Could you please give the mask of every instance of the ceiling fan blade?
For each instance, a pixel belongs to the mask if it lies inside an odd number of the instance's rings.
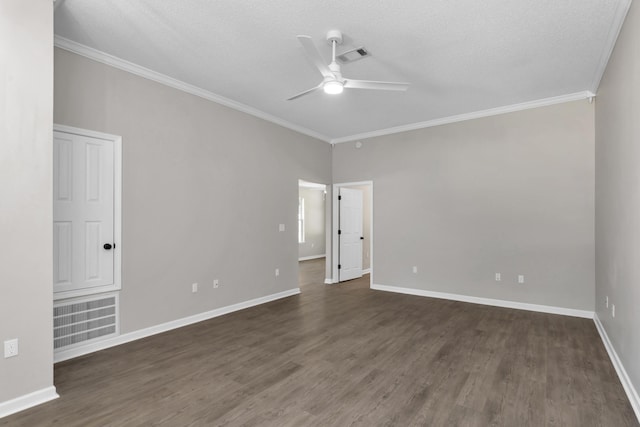
[[[324,77],[335,78],[334,74],[329,68],[322,57],[317,49],[310,36],[302,35],[298,35],[297,37],[300,42],[305,50],[306,54]]]
[[[410,84],[401,82],[389,82],[375,81],[357,80],[347,79],[344,84],[344,88],[357,89],[365,89],[382,90],[405,91],[407,90]]]
[[[323,85],[321,83],[320,85],[302,92],[291,97],[287,99],[288,101],[293,100],[308,94],[313,92],[317,90],[322,88]]]

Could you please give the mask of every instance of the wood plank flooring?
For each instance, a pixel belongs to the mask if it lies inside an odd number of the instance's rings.
[[[373,291],[368,288],[369,276],[339,285],[323,285],[324,263],[323,259],[301,262],[301,294],[57,364],[55,368],[55,383],[62,398],[0,420],[0,425],[30,426],[350,426],[639,426],[592,321],[590,320]]]

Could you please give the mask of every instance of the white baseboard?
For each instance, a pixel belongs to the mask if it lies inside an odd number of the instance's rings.
[[[220,316],[247,308],[283,298],[299,294],[301,288],[294,288],[285,291],[223,307],[191,316],[164,323],[143,329],[127,333],[111,338],[84,346],[60,351],[54,353],[54,362],[59,362],[115,346],[150,336]]]
[[[59,397],[54,386],[51,386],[4,402],[0,402],[0,418],[2,418],[18,412],[55,399]]]
[[[333,279],[329,278],[325,278],[324,284],[334,284],[334,283]]]
[[[365,274],[369,274],[371,273],[371,269],[369,268],[367,269],[363,269],[362,274],[363,272],[363,276]]]
[[[640,399],[638,391],[636,390],[631,381],[608,336],[604,327],[600,321],[599,317],[595,313],[594,318],[594,322],[613,365],[621,382],[637,418],[640,423]]]
[[[371,289],[398,293],[435,298],[451,300],[472,303],[493,306],[556,314],[592,319],[594,318],[594,311],[580,310],[567,308],[533,304],[511,301],[486,298],[440,292],[409,288],[372,284]]]
[[[321,254],[319,255],[315,255],[311,256],[301,257],[297,260],[299,261],[303,261],[315,259],[324,258],[326,257],[326,254]]]

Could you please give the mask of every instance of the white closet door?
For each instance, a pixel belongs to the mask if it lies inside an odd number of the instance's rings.
[[[362,277],[362,259],[363,225],[363,192],[360,190],[344,188],[340,188],[339,193],[339,270],[339,281],[349,280]]]
[[[54,131],[54,140],[53,191],[54,195],[53,208],[54,271],[53,278],[54,292],[62,292],[110,285],[114,284],[114,192],[114,141]]]

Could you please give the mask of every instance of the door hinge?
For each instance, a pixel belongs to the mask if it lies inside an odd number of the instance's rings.
[[[341,265],[339,263],[338,265],[338,269],[341,269]]]
[[[341,235],[341,230],[338,230],[338,235]]]
[[[338,197],[338,200],[341,200],[342,198],[342,197],[340,194]]]

